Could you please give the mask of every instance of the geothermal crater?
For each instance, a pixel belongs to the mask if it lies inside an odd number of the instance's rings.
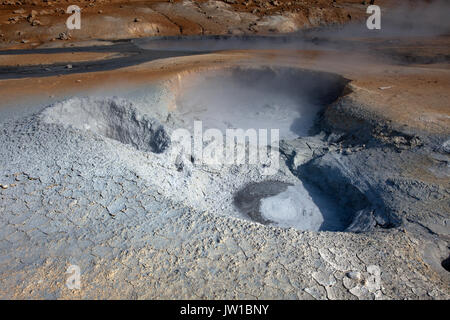
[[[297,143],[308,137],[320,144],[317,132],[318,116],[325,107],[334,101],[341,95],[348,80],[335,74],[283,67],[236,67],[225,70],[204,73],[178,83],[179,91],[176,101],[177,108],[172,114],[183,125],[192,130],[193,121],[201,121],[204,129],[217,128],[226,133],[227,129],[279,129],[280,138],[288,144],[293,141]],[[369,231],[375,224],[371,216],[370,204],[358,189],[347,183],[345,187],[351,194],[343,195],[341,191],[333,194],[323,191],[313,183],[305,183],[297,175],[288,181],[265,180],[257,182],[252,181],[240,186],[233,195],[233,204],[243,217],[259,223],[283,227],[292,227],[300,230],[349,231]],[[297,147],[296,153],[308,153],[303,162],[314,158],[310,145],[305,142],[302,147]],[[296,169],[282,163],[280,171],[289,177]],[[352,199],[365,198],[363,205],[360,200],[352,204]],[[339,195],[346,199],[348,203],[343,205]],[[331,185],[339,182],[330,181]],[[330,187],[335,189],[343,186]],[[322,145],[325,149],[329,146]]]
[[[327,177],[328,171],[317,170],[311,161],[333,148],[318,135],[318,116],[324,108],[339,97],[348,81],[339,75],[292,68],[252,67],[236,67],[228,69],[204,72],[183,78],[177,83],[176,108],[171,111],[168,105],[169,118],[150,113],[148,106],[118,98],[76,98],[57,103],[42,112],[42,118],[47,122],[60,124],[88,132],[132,146],[139,152],[158,154],[158,158],[145,164],[139,164],[139,170],[154,183],[160,184],[167,196],[216,213],[248,219],[262,224],[301,230],[324,231],[369,231],[376,225],[370,203],[361,191],[349,181],[342,182],[335,173]],[[209,163],[194,163],[194,156],[171,139],[170,133],[181,127],[192,131],[194,121],[202,121],[203,130],[215,128],[226,134],[228,129],[278,129],[283,145],[258,145],[257,148],[274,148],[280,157],[279,166],[272,176],[261,175],[261,170],[265,168],[265,163],[239,163],[231,165],[220,164],[211,169]],[[302,165],[294,166],[291,160],[285,157],[288,148],[293,148],[295,155],[302,155]],[[166,172],[154,167],[156,160],[167,168]],[[187,185],[175,187],[183,179]],[[131,154],[124,160],[132,164]],[[212,141],[202,141],[206,146]],[[225,152],[222,148],[214,152]],[[312,177],[307,173],[316,172]],[[321,153],[316,150],[328,150]]]

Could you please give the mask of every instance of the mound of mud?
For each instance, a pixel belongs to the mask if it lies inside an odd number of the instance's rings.
[[[170,138],[163,126],[155,119],[151,118],[139,113],[130,102],[115,97],[102,99],[85,97],[81,98],[74,97],[64,101],[53,104],[42,112],[42,117],[45,122],[60,124],[66,127],[71,127],[83,130],[87,130],[105,137],[116,140],[122,143],[131,145],[139,150],[147,152],[161,153],[165,151],[170,144]]]

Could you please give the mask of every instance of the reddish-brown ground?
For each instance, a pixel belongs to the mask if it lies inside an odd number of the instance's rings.
[[[72,41],[99,39],[119,39],[150,36],[207,34],[252,34],[293,32],[299,29],[337,23],[341,24],[367,17],[366,11],[369,1],[353,0],[276,0],[269,1],[255,0],[176,0],[162,1],[158,0],[140,1],[108,0],[86,0],[68,1],[58,0],[48,1],[26,0],[3,0],[0,4],[0,48],[27,48],[55,42],[58,47]],[[81,9],[81,29],[68,31],[65,23],[69,15],[65,11],[70,4],[78,5]],[[377,0],[376,3],[388,7],[397,2],[392,0]]]

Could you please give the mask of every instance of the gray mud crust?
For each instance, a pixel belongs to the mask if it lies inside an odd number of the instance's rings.
[[[56,105],[36,115],[2,123],[0,129],[0,298],[61,299],[193,299],[450,299],[449,274],[445,267],[448,256],[449,186],[410,178],[404,162],[413,165],[431,154],[445,156],[433,141],[398,149],[394,144],[378,141],[364,147],[356,142],[351,147],[345,135],[340,142],[327,142],[331,134],[283,142],[280,148],[285,163],[272,180],[283,182],[278,189],[261,192],[272,194],[302,178],[332,197],[352,213],[351,232],[312,232],[266,225],[239,215],[232,201],[237,192],[252,183],[265,182],[257,168],[232,167],[222,171],[199,167],[178,154],[168,157],[175,146],[165,138],[169,131],[165,124],[120,102],[108,102],[94,104],[81,122],[62,105]],[[66,285],[70,265],[80,266],[81,290],[69,289]],[[58,111],[67,116],[68,121],[54,120]],[[119,111],[114,117],[105,109]],[[111,123],[122,123],[119,129]]]

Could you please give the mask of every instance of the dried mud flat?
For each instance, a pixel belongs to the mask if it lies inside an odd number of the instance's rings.
[[[84,61],[83,52],[92,50],[91,46],[45,51],[69,57],[75,49],[80,58],[49,65],[2,66],[0,93],[3,98],[0,127],[0,294],[1,298],[62,299],[114,298],[123,299],[201,298],[258,299],[449,299],[450,279],[448,270],[449,242],[449,139],[450,135],[448,37],[436,37],[400,41],[344,40],[306,40],[300,49],[288,47],[276,50],[265,48],[196,53],[182,48],[162,56],[147,49],[145,41],[107,44],[94,50],[101,51],[105,62],[119,59],[106,69],[96,60]],[[172,131],[190,124],[192,114],[183,113],[194,97],[220,98],[223,91],[237,103],[243,97],[281,104],[287,100],[318,109],[309,131],[286,136],[280,143],[280,168],[273,176],[263,176],[263,166],[247,164],[217,167],[195,162],[171,137]],[[324,214],[320,231],[301,231],[302,226],[286,227],[265,219],[259,200],[285,192],[292,185],[307,191],[323,213],[330,202],[342,218],[337,225]],[[81,270],[81,290],[69,290],[66,285],[68,266],[77,264]],[[207,123],[209,115],[195,109],[195,115]],[[242,119],[225,112],[221,115],[234,122]],[[270,107],[257,111],[273,117]],[[243,96],[241,89],[262,94]],[[18,57],[36,52],[23,51]],[[122,54],[111,58],[107,53]]]

